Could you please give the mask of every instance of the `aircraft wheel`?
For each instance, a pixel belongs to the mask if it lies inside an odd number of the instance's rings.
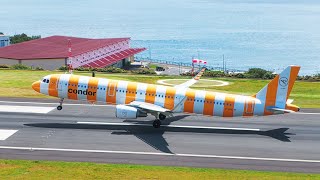
[[[157,120],[153,121],[153,127],[155,128],[159,128],[161,125],[161,121],[160,120]]]
[[[159,114],[159,119],[161,120],[165,120],[166,118],[166,116],[162,114]]]
[[[58,111],[62,110],[62,106],[57,106],[57,110],[60,110]]]

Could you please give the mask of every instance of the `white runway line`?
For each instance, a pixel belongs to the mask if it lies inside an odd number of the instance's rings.
[[[5,140],[11,136],[19,130],[8,130],[0,129],[0,140]]]
[[[43,105],[53,105],[58,106],[59,104],[59,100],[57,100],[57,103],[50,103],[34,102],[23,102],[7,101],[0,101],[0,103],[18,104],[28,104]],[[63,106],[115,106],[113,105],[100,105],[84,104],[69,104],[63,103]]]
[[[320,160],[299,159],[295,159],[275,158],[255,157],[237,156],[232,156],[212,155],[191,154],[186,154],[178,153],[174,154],[168,153],[146,152],[125,151],[121,151],[101,150],[77,149],[73,149],[53,148],[47,148],[27,147],[22,147],[4,146],[0,146],[0,149],[24,150],[35,151],[49,151],[70,152],[75,152],[96,153],[103,153],[124,154],[146,155],[148,155],[167,156],[188,157],[210,158],[229,159],[251,160],[266,161],[270,161],[289,162],[293,162],[314,163],[320,163]]]
[[[300,112],[294,112],[294,114],[308,115],[320,115],[320,113],[314,113]]]
[[[171,125],[162,125],[160,126],[167,127],[171,127],[184,128],[188,128],[205,129],[210,129],[233,130],[239,130],[256,131],[260,131],[260,129],[242,128],[223,127],[215,127],[197,126],[189,126]],[[153,125],[146,124],[142,124],[124,123],[115,123],[97,122],[80,122],[79,120],[78,124],[82,124],[99,125],[121,125],[138,126],[151,126]]]
[[[0,112],[7,112],[24,113],[33,113],[46,114],[56,108],[54,107],[47,107],[31,106],[18,106],[4,105],[0,105]]]

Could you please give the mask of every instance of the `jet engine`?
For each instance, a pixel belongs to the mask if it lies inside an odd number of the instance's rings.
[[[116,117],[122,119],[136,119],[138,117],[147,117],[147,113],[141,110],[134,107],[123,105],[117,105],[116,108]]]

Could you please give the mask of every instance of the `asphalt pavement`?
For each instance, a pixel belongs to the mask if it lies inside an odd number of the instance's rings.
[[[156,130],[152,126],[153,117],[149,116],[145,118],[124,120],[115,118],[115,106],[91,105],[68,100],[61,111],[56,110],[58,99],[36,99],[0,98],[0,140],[0,159],[24,159],[47,160],[80,161],[92,162],[141,164],[220,168],[265,170],[280,171],[320,173],[320,109],[302,109],[302,113],[289,114],[264,117],[240,118],[225,118],[178,114],[174,117],[165,120],[162,127]],[[29,108],[32,113],[28,113]]]

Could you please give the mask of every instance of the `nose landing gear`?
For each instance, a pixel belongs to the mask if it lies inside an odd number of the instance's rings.
[[[57,106],[57,110],[60,110],[58,111],[62,110],[62,106],[64,98],[61,98],[59,102],[59,104],[61,105]]]

